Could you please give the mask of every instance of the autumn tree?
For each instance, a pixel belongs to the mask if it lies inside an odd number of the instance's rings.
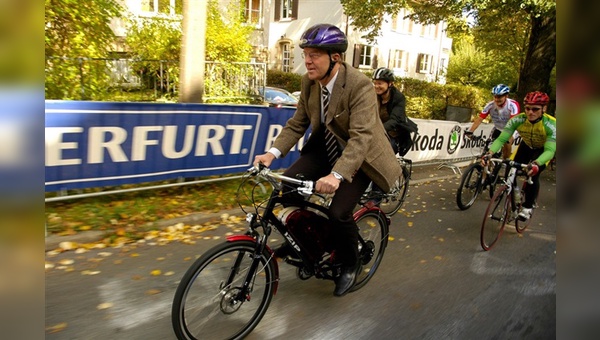
[[[122,16],[123,9],[116,0],[96,0],[91,7],[88,2],[82,1],[58,0],[45,0],[45,56],[46,80],[45,84],[46,98],[67,99],[78,99],[82,96],[91,97],[102,90],[108,76],[105,71],[104,65],[100,65],[88,62],[88,58],[107,58],[115,36],[109,25],[112,19]],[[95,78],[83,79],[85,74],[100,74],[105,75]]]
[[[502,57],[502,50],[513,51],[519,74],[517,90],[517,98],[522,99],[527,92],[537,90],[550,91],[550,78],[556,63],[556,0],[550,0],[373,0],[365,2],[361,0],[341,0],[345,13],[352,19],[351,24],[359,30],[365,32],[365,37],[372,40],[378,36],[381,24],[386,15],[395,15],[400,8],[409,8],[412,13],[407,17],[423,24],[434,24],[444,20],[448,23],[448,30],[450,34],[463,33],[471,30],[476,38],[477,47]],[[470,16],[472,27],[466,19],[465,15]]]

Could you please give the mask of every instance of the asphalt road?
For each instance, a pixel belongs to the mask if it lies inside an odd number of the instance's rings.
[[[455,196],[459,181],[456,175],[439,181],[425,174],[419,184],[411,186],[404,208],[392,218],[391,237],[381,266],[375,276],[364,288],[340,298],[333,296],[334,283],[313,278],[306,281],[297,280],[294,268],[281,263],[279,289],[263,319],[247,339],[554,339],[556,335],[556,179],[554,171],[546,170],[542,176],[541,190],[532,223],[523,235],[518,235],[509,225],[494,249],[484,253],[479,244],[479,230],[488,198],[485,192],[469,210],[461,211],[456,207]],[[179,280],[194,259],[210,247],[222,241],[226,234],[244,231],[244,225],[232,223],[199,234],[194,245],[173,242],[159,245],[140,244],[108,249],[96,249],[83,253],[70,251],[59,254],[47,253],[46,288],[46,339],[175,339],[170,322],[171,302]]]

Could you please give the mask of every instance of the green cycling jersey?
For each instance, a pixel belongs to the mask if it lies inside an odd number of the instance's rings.
[[[524,143],[531,148],[536,149],[543,148],[544,150],[540,156],[535,161],[539,164],[544,164],[551,160],[554,156],[556,151],[556,119],[545,113],[542,115],[541,119],[534,123],[529,122],[525,112],[515,116],[508,121],[503,131],[491,145],[490,150],[495,153],[499,151],[504,144],[508,141],[515,131],[518,131],[521,138],[521,143]]]

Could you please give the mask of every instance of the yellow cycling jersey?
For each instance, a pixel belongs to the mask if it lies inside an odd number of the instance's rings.
[[[491,151],[496,152],[508,141],[515,131],[518,131],[521,138],[521,143],[524,143],[533,149],[544,148],[544,153],[538,159],[539,164],[544,164],[552,158],[556,150],[556,119],[545,113],[542,115],[541,119],[534,123],[529,122],[525,113],[522,113],[509,120],[501,134],[490,147]]]

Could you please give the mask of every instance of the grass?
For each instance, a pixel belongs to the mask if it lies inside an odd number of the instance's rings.
[[[104,231],[109,235],[116,234],[134,238],[151,229],[155,229],[154,222],[200,212],[214,212],[237,207],[236,194],[241,179],[234,179],[225,181],[172,187],[164,189],[152,189],[148,190],[53,202],[45,203],[45,218],[48,232],[66,235],[88,230],[97,230]],[[130,185],[119,188],[130,188],[136,186]],[[95,191],[91,188],[88,192]]]

